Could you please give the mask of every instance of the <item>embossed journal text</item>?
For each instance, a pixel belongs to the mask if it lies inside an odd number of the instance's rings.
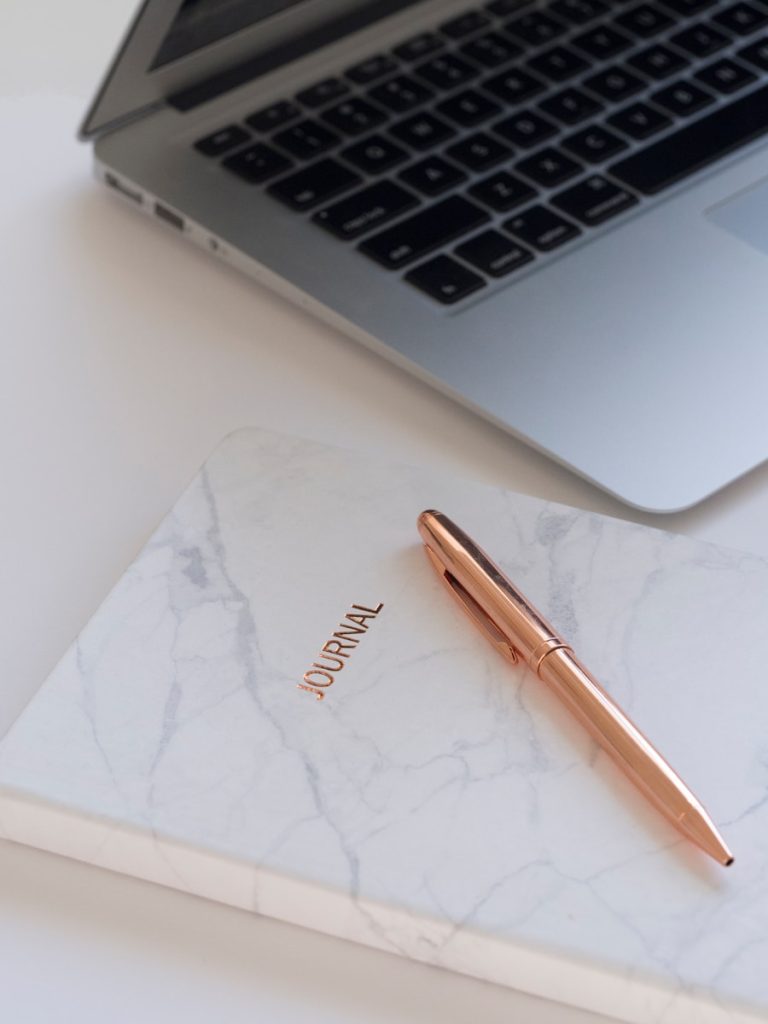
[[[300,689],[313,693],[319,701],[324,698],[326,689],[334,683],[336,676],[346,665],[351,654],[355,650],[364,634],[368,631],[370,623],[374,621],[384,607],[383,603],[379,603],[375,608],[357,604],[353,605],[329,640],[323,645],[317,659],[303,675],[303,682],[297,684]]]

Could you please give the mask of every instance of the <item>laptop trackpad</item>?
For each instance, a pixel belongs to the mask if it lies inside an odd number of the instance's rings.
[[[707,211],[706,216],[712,221],[768,256],[768,179],[764,179],[756,185],[742,191]]]

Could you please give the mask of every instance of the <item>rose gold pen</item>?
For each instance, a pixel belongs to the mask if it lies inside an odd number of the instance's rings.
[[[475,623],[500,653],[514,663],[522,660],[557,694],[630,779],[679,831],[722,865],[731,865],[733,857],[702,805],[646,738],[609,697],[556,632],[477,545],[449,519],[438,511],[422,511],[417,527],[434,567]]]

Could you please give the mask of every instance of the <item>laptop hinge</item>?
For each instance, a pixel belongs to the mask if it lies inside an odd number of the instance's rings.
[[[78,131],[78,138],[82,141],[87,141],[98,138],[129,125],[157,112],[167,106],[167,100],[160,100],[128,112],[102,125],[96,131],[85,131],[84,126]]]
[[[177,110],[183,112],[190,110],[277,68],[331,43],[342,36],[369,27],[372,22],[391,15],[401,9],[411,5],[414,0],[378,0],[374,3],[365,4],[362,9],[349,12],[269,51],[249,59],[167,97],[167,103]]]

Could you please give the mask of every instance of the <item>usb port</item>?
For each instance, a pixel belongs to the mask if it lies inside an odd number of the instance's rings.
[[[138,190],[132,189],[126,185],[110,172],[106,172],[104,176],[104,180],[107,185],[127,198],[141,205],[143,201],[142,195]]]
[[[154,208],[155,215],[162,220],[179,230],[183,232],[185,224],[184,219],[178,214],[159,203],[155,203]]]

